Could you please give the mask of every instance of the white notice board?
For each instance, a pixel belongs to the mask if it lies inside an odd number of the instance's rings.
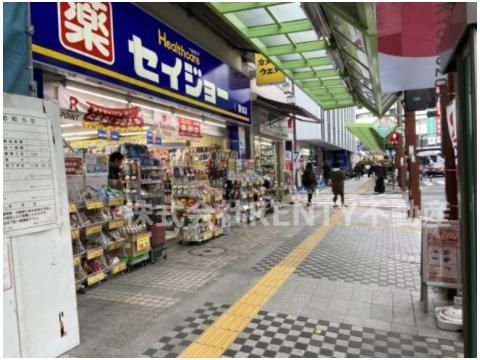
[[[11,235],[21,235],[46,230],[57,227],[57,204],[54,174],[54,147],[50,122],[45,113],[5,107],[3,117],[3,168],[4,174],[3,183],[4,187],[3,200],[3,216],[4,234]]]

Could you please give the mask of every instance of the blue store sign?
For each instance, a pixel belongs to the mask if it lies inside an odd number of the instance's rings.
[[[244,124],[251,124],[251,102],[250,81],[245,75],[227,65],[169,27],[131,3],[30,3],[32,22],[35,28],[33,39],[33,57],[36,62],[44,63],[80,73],[145,93],[215,114],[224,116]]]

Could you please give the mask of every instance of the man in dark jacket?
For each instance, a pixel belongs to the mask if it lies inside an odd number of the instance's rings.
[[[385,192],[385,184],[386,170],[385,166],[383,162],[379,162],[375,167],[375,175],[376,179],[375,192],[382,194]]]
[[[304,172],[302,175],[302,184],[305,188],[307,191],[308,195],[308,199],[307,206],[311,206],[312,197],[316,187],[317,181],[316,175],[313,169],[312,163],[308,163]]]
[[[333,196],[334,207],[335,207],[339,206],[336,204],[337,198],[339,195],[341,199],[341,206],[346,207],[344,200],[344,181],[346,177],[345,173],[343,171],[340,167],[339,164],[334,164],[334,166],[330,174],[330,175],[332,190],[334,197]]]

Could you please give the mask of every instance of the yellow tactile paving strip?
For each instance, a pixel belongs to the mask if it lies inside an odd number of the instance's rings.
[[[342,218],[342,214],[340,210],[335,210],[327,223],[320,226],[275,267],[274,267],[260,279],[228,309],[188,347],[177,357],[182,358],[219,358],[228,348],[238,336],[275,293],[302,262],[305,258],[334,226],[339,223]]]

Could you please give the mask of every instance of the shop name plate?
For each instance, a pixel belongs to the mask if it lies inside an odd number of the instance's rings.
[[[104,280],[105,276],[103,272],[99,272],[99,273],[92,275],[87,278],[87,284],[90,286],[100,281]]]
[[[86,209],[90,210],[95,209],[103,208],[104,206],[103,201],[100,199],[90,199],[85,201],[85,205]]]
[[[71,236],[72,240],[77,239],[80,237],[80,229],[76,228],[78,229],[72,229],[71,232]]]
[[[97,233],[101,232],[102,230],[102,225],[100,224],[94,224],[96,225],[92,225],[86,228],[85,232],[87,236]]]
[[[115,198],[109,199],[109,203],[108,201],[109,206],[118,206],[123,205],[124,199],[119,197],[120,198]]]
[[[124,219],[117,219],[109,222],[108,227],[110,230],[119,228],[123,226],[124,224]]]
[[[74,203],[69,203],[69,213],[73,213],[77,211],[76,204]]]
[[[116,263],[118,264],[113,265],[111,272],[113,274],[115,274],[123,271],[126,270],[127,266],[126,263],[122,262],[120,263]]]
[[[103,248],[99,247],[94,249],[88,250],[86,256],[87,260],[89,260],[103,255]]]

